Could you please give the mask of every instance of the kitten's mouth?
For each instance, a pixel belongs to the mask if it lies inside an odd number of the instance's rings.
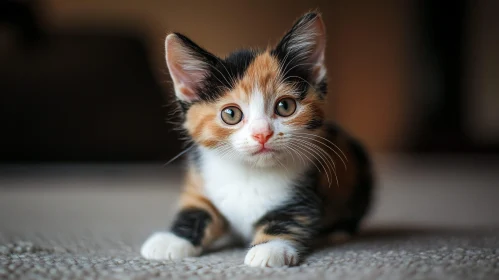
[[[267,148],[267,147],[262,146],[259,150],[253,153],[253,155],[267,154],[274,153],[275,151],[275,150]]]

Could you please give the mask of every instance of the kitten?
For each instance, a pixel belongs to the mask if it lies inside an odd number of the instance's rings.
[[[222,60],[200,47],[183,35],[176,33],[168,35],[165,43],[166,59],[178,101],[183,112],[183,126],[194,146],[190,148],[185,186],[180,202],[180,207],[170,231],[153,234],[142,246],[141,253],[146,259],[179,259],[197,255],[222,237],[232,234],[251,244],[243,262],[250,266],[274,267],[297,264],[316,239],[335,231],[355,233],[369,206],[372,184],[371,170],[368,158],[361,145],[334,124],[325,123],[323,106],[326,95],[326,70],[324,61],[325,41],[325,28],[320,14],[309,13],[301,17],[275,48],[260,51],[244,50],[234,52]]]

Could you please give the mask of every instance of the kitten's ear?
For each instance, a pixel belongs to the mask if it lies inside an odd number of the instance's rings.
[[[311,72],[310,80],[317,84],[323,80],[326,74],[326,69],[324,61],[324,57],[326,42],[325,27],[320,14],[314,12],[306,14],[296,21],[294,25],[282,39],[274,50],[285,63],[292,67],[304,67]],[[293,59],[292,63],[289,62]]]
[[[208,53],[186,37],[178,33],[174,33],[167,36],[165,42],[165,48],[166,60],[169,71],[174,84],[175,92],[178,99],[185,102],[191,102],[200,99],[199,92],[201,84],[208,75],[210,70],[210,65],[207,58]]]

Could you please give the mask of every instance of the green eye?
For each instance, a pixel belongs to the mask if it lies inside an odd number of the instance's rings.
[[[225,108],[224,108],[221,113],[221,117],[223,121],[227,124],[231,125],[235,125],[241,121],[243,116],[242,111],[238,108],[234,106],[230,106]]]
[[[295,112],[296,108],[296,101],[292,98],[283,98],[277,102],[275,110],[276,114],[283,117],[287,117],[291,115]]]

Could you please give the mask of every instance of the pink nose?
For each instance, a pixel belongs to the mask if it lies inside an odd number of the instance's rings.
[[[263,145],[264,144],[272,137],[273,133],[273,131],[268,130],[257,134],[253,134],[252,137],[261,144]]]
[[[258,119],[256,119],[252,121],[251,126],[250,124],[251,128],[252,138],[259,142],[259,143],[263,145],[264,144],[270,139],[273,134],[273,131],[268,121],[262,118]]]

